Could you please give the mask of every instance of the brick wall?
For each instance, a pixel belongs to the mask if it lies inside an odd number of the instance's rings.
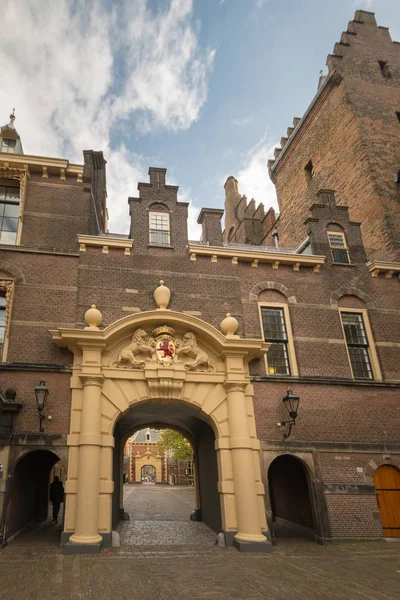
[[[335,45],[334,54],[328,57],[328,65],[331,78],[320,93],[319,97],[298,131],[291,136],[272,171],[281,211],[280,228],[280,243],[284,246],[296,245],[301,239],[302,224],[315,191],[322,187],[336,190],[338,203],[349,206],[351,220],[362,221],[362,232],[368,258],[399,260],[400,242],[398,233],[400,220],[399,187],[394,178],[400,169],[397,145],[400,125],[396,114],[399,110],[400,62],[400,45],[392,42],[387,29],[378,27],[372,14],[357,10],[355,21],[350,22],[347,32],[342,35],[341,43]],[[387,61],[391,74],[390,78],[383,77],[378,60]],[[304,169],[311,159],[315,176],[310,180]]]

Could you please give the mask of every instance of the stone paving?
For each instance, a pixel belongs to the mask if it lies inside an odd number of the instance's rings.
[[[400,545],[383,541],[322,547],[283,531],[272,554],[264,555],[244,555],[231,548],[216,548],[213,543],[214,536],[204,525],[199,529],[190,527],[203,524],[186,522],[192,507],[193,490],[180,488],[160,488],[156,486],[138,486],[130,493],[133,486],[126,486],[125,509],[131,510],[131,521],[120,526],[122,547],[103,550],[100,555],[63,556],[58,546],[59,527],[45,524],[21,535],[0,552],[0,600],[256,600],[400,600]],[[189,536],[201,531],[201,541],[196,536],[196,544],[189,543],[177,534],[165,545],[168,528],[175,526],[178,533],[182,523]],[[151,544],[146,546],[144,532],[148,523],[157,524]],[[132,534],[136,524],[138,528],[136,539]]]

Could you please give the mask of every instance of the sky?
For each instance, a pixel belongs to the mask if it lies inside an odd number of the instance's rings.
[[[268,176],[267,162],[295,116],[302,116],[316,91],[320,70],[326,71],[326,58],[358,8],[374,12],[379,25],[388,26],[393,40],[400,41],[400,0],[2,0],[2,32],[0,38],[0,124],[6,124],[12,107],[16,109],[16,125],[26,154],[66,158],[74,163],[83,163],[83,149],[102,150],[107,161],[107,182],[110,232],[127,233],[129,229],[128,196],[136,196],[138,181],[148,182],[148,166],[168,168],[167,183],[179,185],[179,199],[189,202],[189,238],[200,238],[197,216],[201,207],[223,208],[224,184],[230,174],[238,179],[240,192],[269,208],[277,205],[274,187]]]

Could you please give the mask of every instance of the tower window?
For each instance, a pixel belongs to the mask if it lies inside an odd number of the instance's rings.
[[[314,176],[314,170],[312,161],[310,160],[305,167],[305,172],[306,178],[309,182]]]
[[[161,213],[151,212],[149,215],[149,240],[150,244],[163,245],[170,245],[170,225],[169,214],[165,213]]]
[[[399,122],[400,122],[400,111],[396,112],[396,115]]]
[[[15,245],[16,243],[17,234],[20,210],[19,201],[20,203],[19,192],[19,188],[17,187],[0,186],[0,244]]]
[[[373,379],[373,375],[371,365],[369,354],[369,345],[366,333],[362,313],[341,312],[341,316],[353,374],[355,379]]]
[[[349,253],[346,240],[344,233],[338,232],[328,232],[328,237],[329,243],[331,250],[333,261],[335,263],[349,264],[350,260]]]
[[[16,140],[14,139],[6,139],[4,138],[0,140],[0,152],[7,153],[15,153],[16,145]]]
[[[378,59],[378,63],[381,70],[381,72],[384,78],[389,79],[392,77],[391,71],[387,61],[379,60]]]

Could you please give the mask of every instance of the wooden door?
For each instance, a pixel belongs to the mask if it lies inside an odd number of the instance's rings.
[[[374,481],[376,490],[376,494],[379,507],[382,525],[385,537],[400,537],[400,471],[394,467],[389,465],[383,465],[376,470],[374,477]]]

